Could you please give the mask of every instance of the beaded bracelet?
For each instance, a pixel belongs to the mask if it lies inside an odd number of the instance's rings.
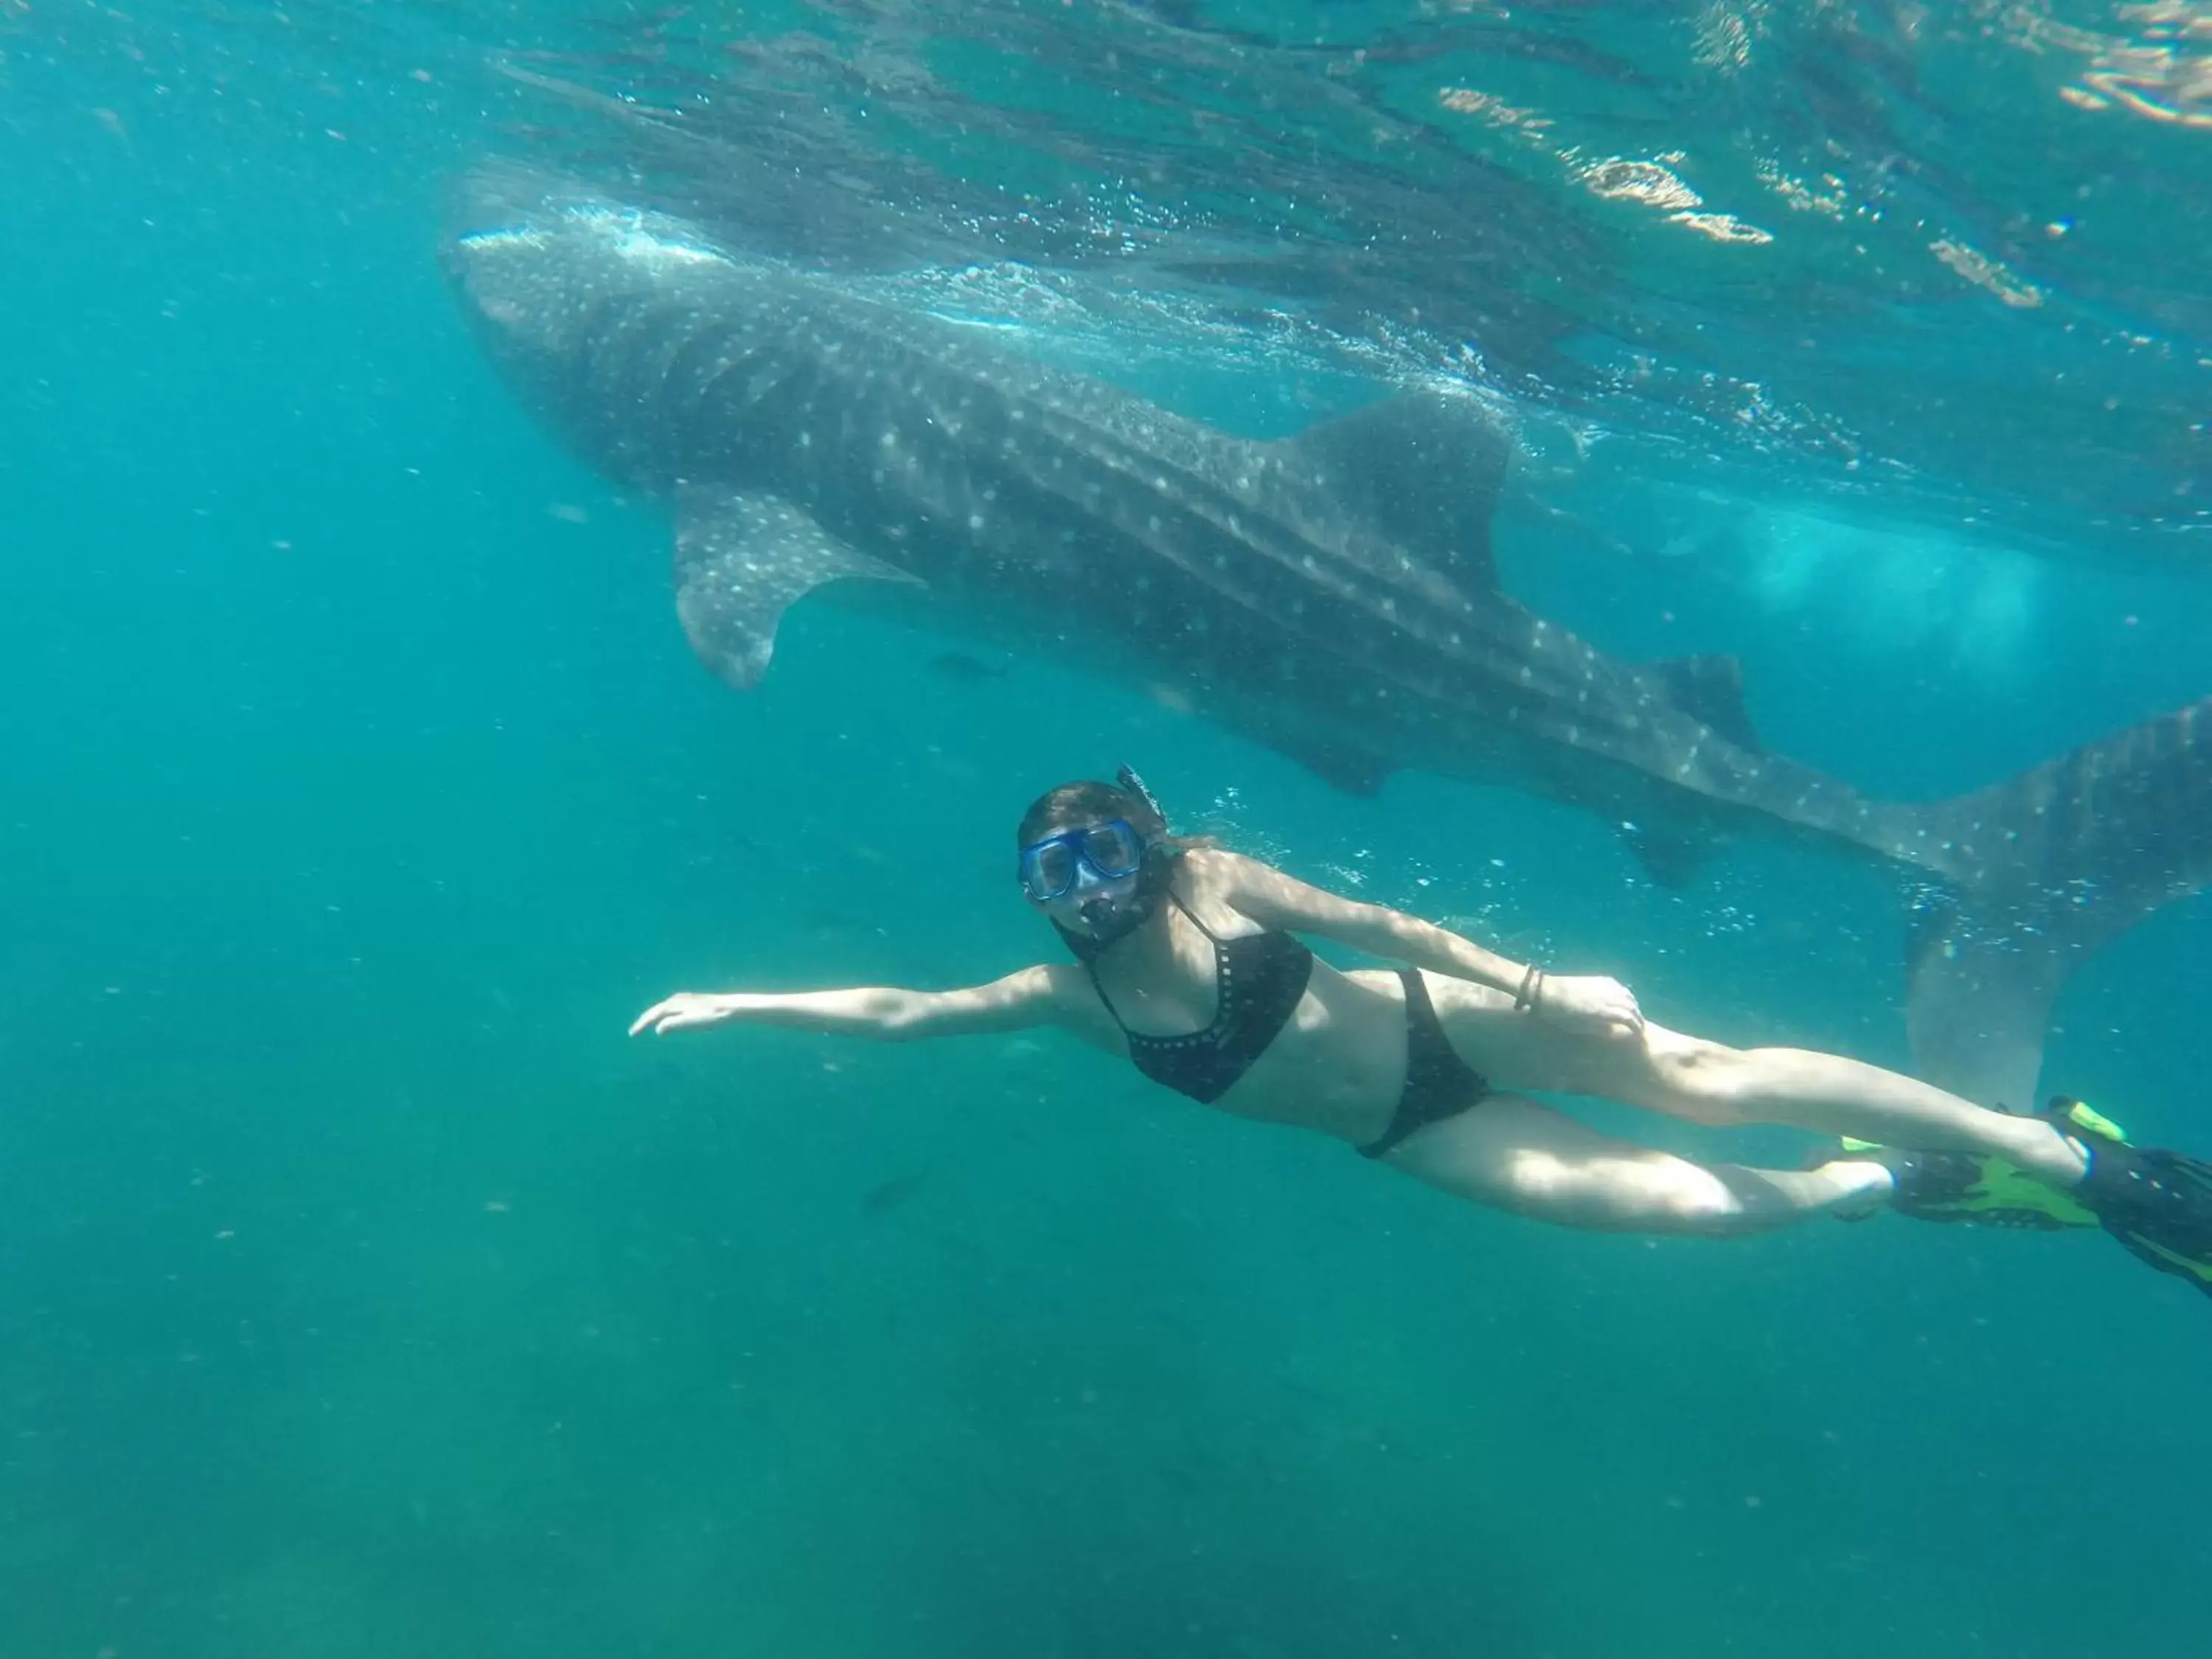
[[[1533,1012],[1540,995],[1543,973],[1540,967],[1531,965],[1527,969],[1515,1000],[1514,1007],[1516,1012]]]

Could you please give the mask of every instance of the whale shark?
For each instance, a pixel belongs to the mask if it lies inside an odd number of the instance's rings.
[[[1747,714],[1740,671],[1725,655],[1635,664],[1613,657],[1502,592],[1492,556],[1491,519],[1513,450],[1509,427],[1484,400],[1450,386],[1407,387],[1281,441],[1234,435],[1045,358],[1014,331],[975,325],[726,246],[701,227],[521,168],[484,167],[459,183],[442,258],[459,303],[505,381],[561,439],[609,478],[667,503],[673,518],[675,610],[693,651],[726,684],[749,690],[769,671],[782,615],[811,593],[898,608],[924,627],[1010,653],[1038,653],[1152,690],[1295,758],[1340,788],[1369,794],[1407,768],[1531,790],[1605,816],[1658,880],[1678,884],[1730,836],[1770,834],[1893,867],[1923,896],[1906,958],[1906,1023],[1917,1071],[1972,1099],[2032,1105],[2051,1006],[2071,969],[2130,925],[2212,879],[2212,697],[2151,720],[1968,795],[1921,804],[1881,799],[1765,747]]]

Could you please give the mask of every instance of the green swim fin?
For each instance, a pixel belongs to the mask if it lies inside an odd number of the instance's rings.
[[[2212,1163],[2163,1149],[2134,1147],[2109,1123],[2079,1102],[2056,1097],[2042,1116],[2070,1137],[2089,1158],[2089,1170],[2073,1194],[2110,1235],[2148,1266],[2184,1279],[2212,1296]]]
[[[2047,1231],[2093,1228],[2102,1224],[2098,1215],[2075,1195],[2053,1187],[2000,1158],[1964,1152],[1907,1150],[1845,1138],[1843,1143],[1846,1153],[1881,1163],[1891,1170],[1895,1187],[1887,1204],[1899,1213],[1923,1220]],[[2124,1146],[2124,1135],[2119,1127],[2080,1103],[2067,1102],[2070,1115],[2053,1125],[2078,1139],[2086,1135]]]

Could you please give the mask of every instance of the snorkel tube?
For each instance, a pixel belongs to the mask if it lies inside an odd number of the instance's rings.
[[[1157,799],[1133,769],[1124,763],[1118,769],[1115,781],[1121,788],[1140,802],[1149,813],[1155,826],[1138,825],[1147,835],[1148,843],[1165,836],[1167,821],[1164,813]]]

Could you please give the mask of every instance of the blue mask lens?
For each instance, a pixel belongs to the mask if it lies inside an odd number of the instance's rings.
[[[1135,874],[1142,862],[1144,846],[1141,839],[1127,823],[1118,820],[1085,831],[1081,848],[1083,859],[1100,876],[1111,880]]]
[[[1030,896],[1040,903],[1061,898],[1076,887],[1081,867],[1086,866],[1101,880],[1118,880],[1134,875],[1141,866],[1145,850],[1144,838],[1125,822],[1118,819],[1107,823],[1072,830],[1036,842],[1022,850],[1018,874]]]
[[[1022,878],[1031,896],[1042,901],[1060,896],[1073,888],[1077,877],[1077,848],[1066,841],[1053,841],[1028,850],[1023,856]]]

